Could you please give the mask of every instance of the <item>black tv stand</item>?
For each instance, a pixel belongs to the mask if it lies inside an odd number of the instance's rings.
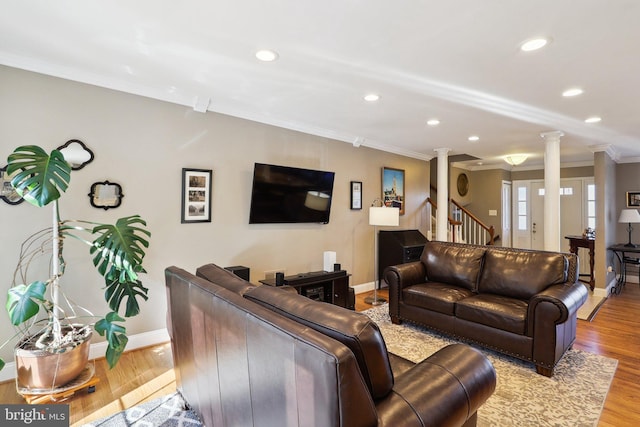
[[[349,293],[349,280],[350,274],[343,270],[329,272],[323,271],[317,271],[297,274],[284,277],[283,285],[294,287],[298,293],[312,299],[326,302],[347,308],[355,309],[350,302]],[[277,286],[275,279],[259,280],[263,285]]]

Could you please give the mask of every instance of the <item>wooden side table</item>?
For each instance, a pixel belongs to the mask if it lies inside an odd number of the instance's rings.
[[[569,239],[570,248],[570,252],[578,255],[578,248],[587,248],[589,251],[590,280],[588,282],[581,280],[582,282],[587,283],[590,287],[591,291],[593,291],[595,287],[594,273],[594,269],[595,239],[591,238],[587,238],[582,236],[565,236],[565,239]]]

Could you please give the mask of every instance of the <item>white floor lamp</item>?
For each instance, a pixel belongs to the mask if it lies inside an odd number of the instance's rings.
[[[369,224],[374,226],[374,274],[375,280],[373,297],[369,297],[365,298],[364,302],[375,306],[382,304],[387,301],[382,298],[378,298],[377,291],[380,278],[378,276],[378,268],[377,245],[378,235],[377,226],[399,226],[399,208],[387,207],[383,205],[379,207],[374,206],[379,199],[376,199],[369,210]]]

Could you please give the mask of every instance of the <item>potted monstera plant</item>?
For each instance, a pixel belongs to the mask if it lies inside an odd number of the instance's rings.
[[[140,310],[139,301],[147,299],[148,289],[142,285],[138,275],[145,272],[142,265],[150,234],[146,229],[146,222],[138,215],[124,217],[117,220],[115,224],[105,224],[81,220],[60,219],[58,201],[69,186],[72,168],[58,149],[49,154],[37,145],[19,146],[8,158],[7,173],[15,190],[27,202],[38,207],[50,206],[52,210],[52,225],[28,237],[22,245],[14,279],[7,296],[6,308],[11,322],[17,329],[17,334],[1,345],[17,340],[14,352],[18,377],[18,386],[30,389],[58,387],[77,377],[87,364],[89,343],[93,329],[107,340],[106,360],[111,368],[116,365],[128,341],[123,318],[137,315]],[[90,258],[104,280],[104,287],[95,287],[91,280],[80,283],[62,283],[66,265],[62,250],[70,237],[87,245]],[[71,301],[63,290],[65,286],[85,286],[84,292],[102,292],[108,308],[103,316],[97,316]],[[32,281],[26,275],[37,269],[33,264],[43,254],[47,266],[43,271],[49,276]],[[6,364],[0,358],[0,370]]]

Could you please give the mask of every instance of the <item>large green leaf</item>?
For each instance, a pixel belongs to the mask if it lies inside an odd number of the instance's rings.
[[[138,215],[118,219],[115,225],[103,224],[94,227],[92,233],[100,235],[93,241],[90,253],[94,255],[93,262],[102,276],[108,279],[117,277],[119,283],[137,282],[137,273],[144,271],[141,266],[145,251],[149,244],[145,237],[149,237],[151,233],[137,225],[146,226],[146,222]]]
[[[138,297],[147,300],[148,288],[144,287],[140,281],[133,282],[121,283],[117,280],[106,280],[107,286],[105,293],[105,299],[109,302],[109,306],[111,310],[118,312],[122,301],[126,298],[127,300],[125,308],[125,317],[131,317],[139,314],[140,310],[138,301]]]
[[[60,151],[54,149],[49,156],[41,147],[30,145],[18,147],[8,158],[7,172],[10,176],[15,173],[11,182],[18,194],[28,202],[39,207],[44,206],[60,198],[62,193],[69,187],[71,168]]]
[[[19,325],[37,314],[40,308],[40,304],[45,298],[46,284],[40,280],[27,285],[21,284],[9,289],[7,299],[6,308],[13,325]]]
[[[108,347],[105,356],[110,368],[113,368],[117,363],[120,357],[124,351],[128,342],[128,338],[126,335],[126,328],[113,322],[125,320],[114,312],[110,312],[102,319],[97,322],[94,327],[97,332],[102,336],[106,336]]]

